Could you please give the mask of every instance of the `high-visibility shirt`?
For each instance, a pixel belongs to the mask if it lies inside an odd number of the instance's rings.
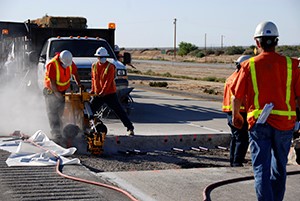
[[[267,120],[267,123],[278,130],[288,130],[293,129],[296,118],[296,97],[300,97],[300,71],[298,68],[299,62],[297,59],[293,59],[278,54],[274,52],[263,52],[258,55],[246,61],[241,64],[241,70],[239,71],[237,79],[233,82],[232,90],[235,97],[241,100],[246,96],[247,98],[247,120],[249,125],[249,129],[254,125],[265,104],[273,103],[274,107]]]
[[[233,95],[231,89],[233,81],[235,80],[239,72],[235,71],[226,79],[226,81],[224,85],[223,102],[222,107],[222,111],[227,113],[232,112],[232,97]],[[242,105],[240,108],[240,112],[245,112],[245,107]]]
[[[92,81],[91,92],[93,92],[97,94],[107,95],[109,94],[116,93],[115,74],[115,66],[111,63],[107,61],[103,64],[102,65],[99,61],[97,62],[92,64],[91,73]]]
[[[66,68],[62,67],[60,62],[59,59],[59,55],[58,53],[46,66],[46,71],[44,83],[45,87],[51,89],[50,80],[55,80],[56,86],[58,91],[63,92],[67,90],[70,86],[70,81],[72,73],[73,75],[77,73],[77,67],[74,63]]]

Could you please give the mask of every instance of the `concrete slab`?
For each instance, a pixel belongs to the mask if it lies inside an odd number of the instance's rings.
[[[169,151],[173,148],[178,148],[182,149],[189,150],[193,147],[200,147],[198,146],[209,148],[209,149],[214,148],[217,146],[229,147],[230,139],[230,134],[221,134],[216,133],[212,134],[196,134],[174,135],[151,135],[153,136],[147,135],[144,136],[140,135],[131,137],[123,136],[107,136],[104,145],[104,152],[108,154],[112,154],[117,153],[120,151],[134,150],[138,150],[142,152],[152,152],[157,150],[164,151]]]
[[[235,178],[239,179],[253,176],[251,167],[244,167],[232,168],[228,167],[226,168],[203,168],[191,169],[169,170],[138,171],[128,172],[114,172],[98,173],[97,176],[114,183],[133,194],[137,198],[141,201],[199,201],[204,199],[203,192],[207,186],[216,182],[224,181]],[[256,200],[256,197],[254,189],[254,179],[237,182],[220,186],[212,190],[210,194],[211,201],[229,201],[236,200],[243,201]],[[290,174],[287,179],[287,188],[285,198],[286,201],[299,200],[300,196],[300,192],[298,188],[298,182],[300,178],[300,166],[293,165],[289,165],[288,170]]]

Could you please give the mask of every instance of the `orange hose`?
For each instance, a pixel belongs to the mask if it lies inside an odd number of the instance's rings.
[[[61,159],[60,158],[56,153],[51,150],[45,149],[45,148],[30,140],[25,140],[28,142],[29,142],[34,145],[44,150],[49,151],[53,156],[57,158],[56,169],[56,173],[61,176],[65,178],[80,182],[81,182],[94,185],[99,186],[110,189],[114,190],[123,194],[128,197],[131,201],[139,201],[126,191],[120,188],[110,185],[109,185],[102,183],[89,180],[83,179],[76,177],[70,176],[62,173],[59,169]]]
[[[57,160],[56,169],[56,173],[65,178],[81,182],[94,185],[103,187],[117,191],[123,194],[129,198],[130,200],[135,201],[139,201],[136,199],[130,194],[126,191],[117,187],[110,185],[109,185],[102,183],[88,180],[75,177],[64,174],[59,170],[60,163],[60,159]]]

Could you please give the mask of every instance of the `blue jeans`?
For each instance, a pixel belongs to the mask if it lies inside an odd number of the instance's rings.
[[[242,162],[243,163],[245,159],[245,156],[247,152],[249,143],[248,132],[247,114],[245,113],[241,113],[244,119],[244,123],[242,128],[240,129],[235,128],[232,123],[232,114],[228,112],[227,116],[228,124],[231,129],[231,133],[230,150],[230,166],[235,167],[243,166]]]
[[[278,130],[267,124],[255,124],[249,133],[251,155],[255,181],[255,188],[258,201],[282,201],[284,197],[286,181],[286,168],[293,132],[293,130],[282,131]]]

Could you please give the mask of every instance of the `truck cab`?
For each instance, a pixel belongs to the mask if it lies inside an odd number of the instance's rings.
[[[99,47],[104,47],[108,51],[109,55],[108,61],[112,63],[116,66],[116,71],[115,80],[117,87],[117,91],[128,87],[128,81],[127,72],[126,68],[124,64],[117,60],[116,56],[109,43],[105,40],[100,38],[88,37],[50,37],[45,43],[40,53],[38,63],[38,85],[41,90],[44,88],[44,84],[45,68],[48,62],[58,53],[64,50],[68,50],[72,53],[73,57],[73,62],[78,66],[78,72],[81,82],[85,86],[86,90],[91,88],[91,67],[93,63],[97,61],[97,59],[94,55],[96,51]],[[70,89],[77,90],[77,86],[73,81]]]

